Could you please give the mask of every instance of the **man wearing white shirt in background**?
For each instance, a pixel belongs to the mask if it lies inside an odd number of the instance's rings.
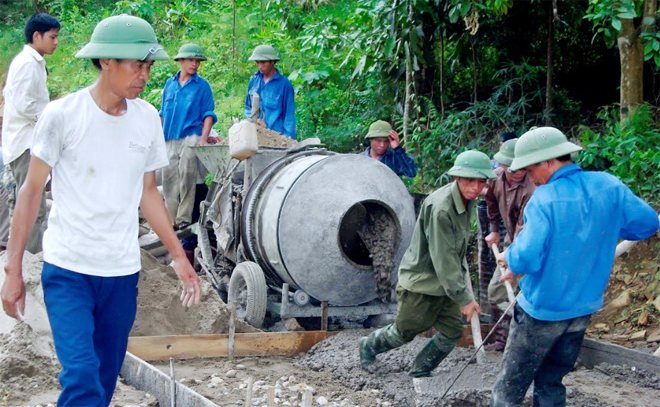
[[[5,104],[2,128],[2,151],[4,163],[9,165],[16,183],[15,191],[9,191],[9,206],[13,208],[18,191],[25,181],[29,164],[34,129],[38,119],[49,101],[49,93],[46,85],[47,73],[44,54],[53,54],[58,44],[60,24],[56,18],[44,13],[38,13],[31,16],[27,21],[24,32],[27,43],[19,54],[13,59],[9,68],[5,87],[3,93]],[[37,219],[29,237],[26,249],[33,254],[42,251],[43,222],[46,210],[45,199],[43,195]]]

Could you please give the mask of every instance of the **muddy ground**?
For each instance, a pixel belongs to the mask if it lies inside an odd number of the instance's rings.
[[[222,407],[245,405],[248,379],[252,378],[255,384],[253,406],[266,405],[268,386],[275,386],[279,405],[300,406],[301,390],[305,385],[314,388],[315,405],[342,406],[390,406],[411,407],[434,406],[489,406],[490,393],[498,372],[501,354],[488,352],[482,365],[472,362],[443,400],[441,396],[457,373],[467,362],[474,350],[470,348],[457,348],[436,370],[433,377],[422,379],[416,393],[411,379],[406,373],[409,364],[427,339],[420,337],[400,348],[379,356],[369,372],[363,371],[359,364],[357,340],[361,335],[368,334],[369,330],[353,330],[342,332],[318,344],[306,354],[293,358],[239,358],[233,364],[225,359],[213,359],[178,361],[174,366],[177,379]],[[593,370],[579,367],[563,380],[568,387],[567,405],[579,407],[627,407],[660,405],[660,376],[627,367],[602,365]],[[169,373],[168,363],[154,363],[158,368]],[[524,405],[531,406],[531,391]]]
[[[177,379],[221,406],[244,406],[248,377],[254,380],[253,406],[265,406],[268,386],[275,386],[279,405],[300,406],[301,390],[309,386],[314,390],[314,405],[343,406],[487,406],[491,389],[499,369],[500,354],[488,354],[484,365],[470,364],[445,399],[440,399],[441,394],[471,355],[472,349],[457,349],[436,369],[434,377],[420,381],[417,393],[406,371],[411,360],[427,339],[419,337],[406,346],[379,356],[370,373],[360,369],[357,345],[358,336],[368,334],[367,330],[344,331],[317,345],[308,353],[295,358],[240,358],[231,363],[223,358],[175,362]],[[55,405],[59,389],[56,377],[59,367],[53,349],[39,281],[42,259],[38,256],[26,255],[24,269],[28,293],[26,323],[17,324],[0,312],[0,406],[37,405]],[[651,333],[658,329],[658,310],[654,304],[658,296],[658,238],[641,244],[617,261],[606,297],[606,305],[627,290],[631,291],[630,305],[594,315],[590,331],[593,336],[650,352],[660,344]],[[184,312],[178,303],[178,284],[172,270],[162,266],[152,257],[143,255],[143,273],[140,285],[139,309],[134,334],[147,335],[226,332],[228,313],[207,283],[204,289],[204,304],[195,310]],[[660,406],[660,377],[628,366],[599,366],[592,370],[580,367],[564,379],[568,389],[568,406],[605,407]],[[112,406],[157,406],[154,396],[125,385],[120,380]],[[648,332],[638,340],[630,341],[630,335],[643,330]],[[595,324],[608,324],[609,332],[599,331]],[[639,320],[645,310],[648,315],[645,322]],[[168,371],[166,364],[156,364],[161,369]],[[0,268],[4,263],[4,255],[0,255]],[[616,341],[623,335],[628,341]],[[246,326],[238,330],[252,330]]]

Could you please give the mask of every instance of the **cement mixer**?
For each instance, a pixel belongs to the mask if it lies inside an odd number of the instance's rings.
[[[370,158],[352,154],[337,154],[321,148],[302,146],[287,149],[260,147],[257,153],[243,161],[232,160],[225,145],[192,147],[210,173],[215,175],[206,199],[201,205],[197,230],[199,255],[195,257],[223,299],[237,303],[237,316],[256,327],[262,326],[267,311],[282,318],[333,316],[365,316],[396,312],[392,293],[397,277],[396,269],[411,239],[415,221],[413,201],[402,181],[386,166]]]

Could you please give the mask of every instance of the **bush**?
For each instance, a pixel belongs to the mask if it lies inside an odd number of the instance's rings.
[[[587,170],[606,171],[620,178],[636,194],[654,204],[660,203],[659,197],[660,187],[660,126],[653,118],[660,111],[647,105],[642,105],[622,124],[619,119],[619,106],[609,106],[602,109],[598,116],[604,123],[604,127],[593,129],[584,126],[580,127],[582,144],[586,149],[578,155],[577,161]]]

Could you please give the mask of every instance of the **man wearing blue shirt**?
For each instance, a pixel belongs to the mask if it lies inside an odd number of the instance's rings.
[[[201,48],[194,44],[186,44],[181,47],[174,60],[179,62],[181,70],[166,82],[163,92],[163,102],[160,112],[166,143],[169,165],[162,170],[163,192],[167,208],[175,229],[183,229],[191,224],[199,166],[198,160],[190,146],[205,145],[215,142],[209,136],[212,126],[217,120],[214,110],[214,97],[209,83],[197,74],[201,61],[207,60]]]
[[[515,306],[507,345],[500,373],[494,388],[491,406],[521,406],[527,389],[534,381],[534,406],[565,406],[566,391],[561,379],[572,370],[577,359],[590,316],[602,307],[604,293],[613,264],[616,245],[619,239],[642,240],[656,233],[659,227],[658,216],[651,207],[635,195],[617,178],[604,172],[586,172],[572,162],[570,154],[582,149],[567,140],[564,134],[552,127],[542,127],[526,132],[515,145],[515,157],[510,167],[511,172],[525,168],[534,183],[540,185],[529,200],[524,212],[525,227],[499,260],[506,260],[508,267],[502,278],[512,282],[515,275],[525,275],[520,283],[521,293]]]
[[[257,124],[296,140],[296,128],[294,98],[294,90],[291,82],[276,69],[275,65],[280,59],[274,48],[268,45],[258,45],[248,60],[255,62],[258,69],[249,82],[247,95],[245,101],[245,113],[247,118],[251,118],[253,98],[255,94],[259,97],[259,115]]]
[[[406,153],[405,149],[401,146],[398,133],[394,130],[388,122],[378,120],[369,127],[369,131],[366,137],[370,141],[370,146],[360,154],[378,160],[387,166],[399,176],[415,177],[417,173],[417,168],[415,163],[413,157]]]

